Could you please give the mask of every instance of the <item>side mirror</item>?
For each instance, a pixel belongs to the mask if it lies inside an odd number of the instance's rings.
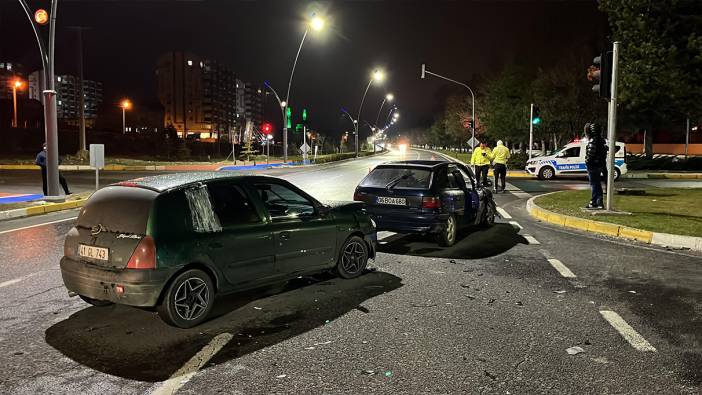
[[[321,217],[325,217],[329,215],[331,211],[331,209],[329,206],[323,205],[319,205],[317,209],[318,212]]]

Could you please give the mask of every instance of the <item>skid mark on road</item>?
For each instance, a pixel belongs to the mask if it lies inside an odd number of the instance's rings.
[[[608,310],[602,310],[600,313],[604,319],[608,321],[627,342],[633,347],[639,351],[650,352],[654,352],[658,351],[647,341],[620,316],[616,312]]]
[[[165,381],[150,394],[155,395],[168,395],[173,394],[190,380],[202,367],[234,337],[229,333],[221,333],[215,337],[167,380]]]

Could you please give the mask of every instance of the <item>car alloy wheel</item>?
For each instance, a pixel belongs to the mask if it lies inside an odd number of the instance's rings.
[[[494,224],[496,215],[496,207],[494,201],[488,201],[484,217],[482,223],[483,226],[488,227]]]
[[[549,166],[545,166],[540,170],[539,174],[541,179],[549,180],[549,179],[553,178],[554,174],[554,170],[550,167]]]
[[[197,319],[206,311],[209,304],[209,296],[207,284],[201,278],[189,278],[180,285],[176,291],[174,304],[176,312],[181,319],[189,321]]]
[[[364,240],[357,236],[352,236],[347,240],[342,249],[337,266],[337,271],[338,275],[344,278],[353,278],[360,275],[366,267],[368,259],[368,247]]]
[[[456,220],[454,215],[449,215],[448,220],[447,218],[446,226],[443,232],[438,235],[438,243],[442,246],[447,247],[452,246],[455,242],[456,238],[457,228]]]
[[[210,276],[202,270],[198,269],[191,269],[177,275],[170,283],[164,291],[161,304],[158,307],[158,313],[160,318],[165,322],[170,325],[182,328],[190,328],[197,325],[205,320],[211,311],[214,301],[214,295],[215,288]]]

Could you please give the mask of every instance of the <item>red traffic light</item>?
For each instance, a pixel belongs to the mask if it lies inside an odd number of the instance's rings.
[[[271,124],[267,123],[265,124],[263,124],[262,128],[264,133],[266,134],[270,134],[272,132],[272,128]]]

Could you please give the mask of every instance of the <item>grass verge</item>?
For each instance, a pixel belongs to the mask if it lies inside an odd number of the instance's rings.
[[[650,231],[700,237],[702,236],[702,213],[699,209],[702,198],[702,189],[662,188],[652,188],[646,190],[646,195],[639,196],[615,195],[613,205],[618,210],[632,213],[632,215],[598,215],[594,216],[581,210],[590,200],[591,194],[590,190],[570,191],[563,191],[536,198],[534,203],[543,208],[558,213],[598,221],[607,222]]]

